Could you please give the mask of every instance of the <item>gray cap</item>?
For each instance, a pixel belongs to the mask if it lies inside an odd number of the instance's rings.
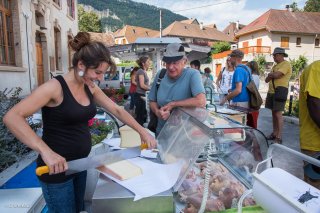
[[[230,57],[243,58],[244,56],[244,54],[241,50],[237,49],[235,50],[233,50],[229,55]]]
[[[289,54],[285,53],[285,49],[280,47],[276,47],[273,52],[272,55],[278,54],[282,54],[285,56],[283,57],[288,57],[288,55]]]
[[[177,43],[170,43],[172,44],[168,44],[163,54],[163,56],[162,60],[167,63],[173,62],[177,61],[181,59],[186,55],[184,47],[181,44]]]

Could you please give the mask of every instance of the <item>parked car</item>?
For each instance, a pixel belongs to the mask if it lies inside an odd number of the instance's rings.
[[[130,67],[117,67],[117,72],[113,75],[109,74],[111,73],[106,73],[104,76],[103,80],[99,83],[99,87],[103,89],[107,87],[111,87],[117,89],[119,89],[121,86],[122,84],[125,88],[125,94],[128,94],[131,82],[130,84],[130,73],[132,68]]]

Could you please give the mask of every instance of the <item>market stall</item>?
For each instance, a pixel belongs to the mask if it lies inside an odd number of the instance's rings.
[[[184,212],[188,213],[199,212],[217,212],[221,211],[236,212],[238,208],[245,211],[266,212],[261,206],[267,209],[261,199],[264,199],[260,192],[253,192],[255,184],[259,182],[267,186],[273,183],[264,182],[263,175],[268,176],[271,165],[270,154],[268,154],[268,144],[263,134],[255,129],[245,126],[228,118],[201,108],[188,109],[182,108],[177,108],[172,113],[158,137],[158,146],[159,152],[157,158],[151,161],[168,165],[177,164],[181,165],[176,181],[170,189],[154,195],[137,200],[137,191],[126,188],[124,184],[120,182],[116,183],[101,173],[92,198],[92,212],[105,212],[106,208],[110,212]],[[311,189],[310,193],[316,198],[312,198],[313,206],[319,204],[320,191],[306,184]],[[141,187],[149,184],[150,188],[160,186],[161,181],[155,180],[154,183],[148,182],[142,182]],[[155,168],[151,172],[167,173],[164,170]],[[313,209],[308,212],[320,212],[320,209]],[[282,197],[282,202],[292,205]],[[297,193],[297,200],[303,195],[304,191],[301,195]],[[304,181],[298,180],[299,184],[303,185]],[[261,164],[264,160],[269,162]]]

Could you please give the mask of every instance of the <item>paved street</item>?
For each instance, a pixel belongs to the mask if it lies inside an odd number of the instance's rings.
[[[273,157],[274,166],[281,168],[298,177],[303,179],[303,169],[302,171],[303,162],[295,157],[285,152],[279,150],[275,150]],[[299,126],[295,124],[284,122],[283,135],[283,145],[284,145],[295,150],[300,151],[299,136]],[[272,131],[272,119],[270,110],[263,107],[260,111],[258,122],[258,129],[262,131],[267,137]]]

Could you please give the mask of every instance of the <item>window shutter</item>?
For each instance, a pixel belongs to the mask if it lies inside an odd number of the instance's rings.
[[[284,48],[289,48],[289,37],[281,37],[281,47]]]

